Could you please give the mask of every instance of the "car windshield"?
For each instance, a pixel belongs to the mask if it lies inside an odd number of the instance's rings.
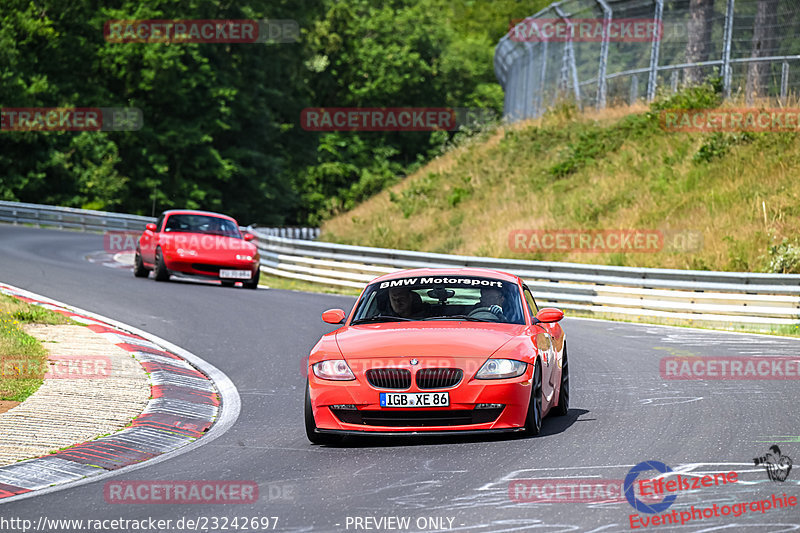
[[[185,232],[209,234],[237,238],[242,239],[241,233],[235,223],[227,219],[207,215],[193,214],[173,214],[168,217],[164,231],[167,232]]]
[[[445,276],[441,277],[412,277],[374,283],[367,287],[353,315],[352,325],[381,322],[404,321],[467,320],[472,321],[525,324],[519,289],[515,283],[481,277]]]

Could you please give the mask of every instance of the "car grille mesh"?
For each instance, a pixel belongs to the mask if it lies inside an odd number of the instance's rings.
[[[411,384],[411,374],[409,370],[405,369],[387,368],[381,369],[370,369],[366,371],[366,376],[369,383],[374,387],[388,389],[408,389]]]
[[[346,423],[370,426],[399,427],[418,427],[470,425],[495,422],[504,408],[484,409],[458,410],[343,410],[330,409],[341,422]]]
[[[221,267],[218,265],[206,264],[200,263],[192,263],[191,266],[193,269],[198,271],[219,274]]]
[[[416,375],[416,381],[419,389],[437,389],[453,387],[461,381],[463,374],[462,369],[452,368],[426,368],[418,371]]]

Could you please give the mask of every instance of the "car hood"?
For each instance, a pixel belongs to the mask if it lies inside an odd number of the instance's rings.
[[[461,321],[436,322],[390,323],[366,324],[348,327],[336,333],[336,340],[343,357],[347,360],[374,358],[413,357],[472,357],[487,358],[510,340],[523,333],[526,326],[510,324],[496,324]]]

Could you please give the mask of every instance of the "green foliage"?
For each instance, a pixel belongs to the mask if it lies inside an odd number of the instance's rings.
[[[725,236],[721,239],[728,244],[728,263],[726,266],[726,270],[744,272],[750,271],[749,263],[745,256],[747,256],[746,243],[738,240],[730,236]]]
[[[703,83],[695,86],[687,87],[674,94],[662,95],[651,103],[650,108],[653,111],[658,111],[672,109],[708,109],[718,107],[722,102],[722,80],[718,77],[714,77],[709,79]]]
[[[800,245],[797,241],[791,242],[785,238],[780,244],[776,245],[770,246],[768,250],[768,264],[766,268],[766,272],[790,274],[800,273]]]
[[[754,133],[746,132],[727,133],[723,132],[714,132],[706,139],[692,159],[695,163],[709,162],[714,159],[721,157],[728,153],[731,147],[741,144],[752,142],[755,137]]]
[[[556,178],[563,178],[611,152],[618,150],[626,140],[633,140],[647,133],[651,133],[658,126],[653,114],[642,114],[640,115],[630,115],[611,127],[591,126],[576,123],[573,127],[574,133],[572,141],[567,143],[566,147],[562,150],[560,160],[549,168],[549,174]]]
[[[491,130],[491,124],[452,132],[308,132],[299,127],[300,112],[306,107],[449,107],[486,109],[501,115],[504,95],[493,74],[493,55],[496,42],[508,29],[510,18],[523,18],[549,4],[549,0],[448,1],[444,0],[255,0],[245,3],[198,0],[161,0],[157,3],[126,0],[100,5],[89,0],[61,1],[5,0],[0,6],[0,107],[136,107],[143,112],[144,128],[133,132],[2,132],[0,198],[144,214],[178,206],[224,211],[249,224],[315,224],[353,206],[410,173],[442,151]],[[111,19],[266,19],[295,19],[302,30],[300,43],[272,44],[111,43],[103,39],[103,25]]]
[[[390,190],[390,201],[398,205],[404,217],[408,218],[417,211],[433,203],[434,193],[439,188],[440,174],[430,173],[428,175],[413,182],[402,191],[399,195]]]

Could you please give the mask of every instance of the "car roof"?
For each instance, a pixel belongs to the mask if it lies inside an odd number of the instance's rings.
[[[214,212],[199,210],[175,209],[171,210],[163,211],[162,215],[183,214],[192,214],[213,216],[230,220],[235,221],[232,217],[224,214]]]
[[[473,267],[461,267],[457,268],[423,268],[403,270],[384,275],[374,279],[369,283],[397,279],[412,276],[437,276],[437,277],[450,275],[455,276],[487,277],[514,283],[522,282],[519,277],[509,273],[497,270]]]

